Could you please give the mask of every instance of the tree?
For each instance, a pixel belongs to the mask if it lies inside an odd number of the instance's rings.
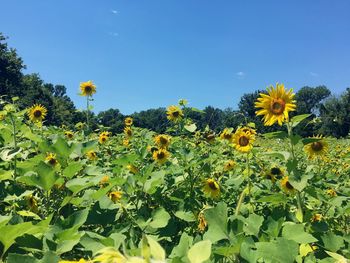
[[[166,117],[166,112],[165,108],[160,108],[156,109],[151,109],[137,113],[131,114],[134,119],[135,126],[152,130],[158,133],[163,133],[166,131],[167,127],[169,124],[169,122]]]
[[[116,133],[120,133],[123,131],[124,125],[124,120],[125,116],[123,114],[122,115],[118,109],[111,109],[104,111],[100,112],[97,116],[97,120],[99,124],[104,126],[105,127],[109,127],[111,132]]]
[[[10,97],[21,96],[25,90],[21,90],[21,83],[23,75],[21,71],[25,68],[22,60],[17,54],[16,50],[8,47],[7,43],[5,41],[7,38],[0,32],[0,95],[6,95]]]
[[[331,93],[329,89],[325,86],[318,86],[314,88],[308,86],[304,86],[296,93],[295,98],[297,105],[296,115],[297,114],[309,114],[314,113],[312,114],[318,115],[319,113],[319,109],[321,101],[328,97]]]

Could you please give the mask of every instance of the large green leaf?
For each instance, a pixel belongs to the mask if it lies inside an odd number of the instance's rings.
[[[332,252],[336,252],[341,248],[344,246],[344,238],[335,234],[330,232],[323,235],[321,238],[324,244],[324,247]]]
[[[290,222],[286,223],[285,224],[282,231],[282,235],[285,239],[292,240],[296,242],[301,244],[304,243],[308,243],[317,242],[318,240],[310,234],[306,232],[305,232],[303,224],[297,224]]]
[[[259,242],[255,243],[256,249],[257,257],[266,260],[267,262],[284,263],[294,263],[297,256],[299,252],[299,248],[298,244],[294,241],[283,238],[276,238],[276,240],[269,242]]]
[[[245,223],[243,228],[244,232],[248,235],[253,235],[257,236],[260,230],[260,228],[264,220],[265,219],[261,216],[254,214],[250,214],[249,217],[243,222]]]
[[[154,212],[152,218],[151,223],[150,221],[149,226],[156,229],[165,227],[167,225],[170,218],[170,216],[168,212],[163,208],[160,208]]]
[[[227,205],[223,202],[219,202],[216,207],[205,210],[204,215],[205,218],[208,224],[208,231],[205,233],[203,238],[211,240],[212,243],[215,243],[220,240],[225,239],[229,239],[227,229]]]
[[[204,262],[210,258],[211,252],[211,248],[212,244],[210,240],[206,240],[198,242],[191,247],[188,252],[187,256],[191,263],[200,263]]]
[[[32,186],[38,186],[47,191],[50,190],[55,183],[59,177],[54,168],[42,161],[40,161],[38,165],[35,168],[35,172],[30,172],[22,176],[17,179],[18,181],[26,184]]]

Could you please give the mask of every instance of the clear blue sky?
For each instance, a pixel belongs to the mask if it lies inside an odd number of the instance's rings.
[[[98,88],[94,103],[95,111],[118,108],[125,114],[150,108],[163,107],[176,103],[181,98],[187,98],[191,106],[201,108],[210,105],[221,108],[229,107],[236,108],[241,95],[280,82],[297,90],[305,85],[314,86],[324,84],[337,95],[350,86],[350,0],[292,0],[288,1],[274,0],[239,1],[227,0],[33,0],[1,0],[0,31],[9,37],[8,43],[17,50],[27,66],[26,73],[38,72],[46,82],[65,85],[70,96],[78,108],[82,108],[85,101],[78,94],[80,81],[94,80]]]

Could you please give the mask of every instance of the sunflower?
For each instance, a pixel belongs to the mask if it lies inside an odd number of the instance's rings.
[[[84,128],[85,124],[86,123],[78,122],[79,123],[75,124],[76,129],[81,130]]]
[[[224,171],[229,171],[233,169],[236,164],[233,160],[229,160],[225,163],[224,167]]]
[[[220,194],[220,188],[218,183],[213,179],[210,178],[206,180],[203,188],[203,192],[208,196],[211,196],[213,198],[217,198]]]
[[[97,153],[95,151],[91,150],[87,152],[86,155],[89,160],[93,161],[97,159]]]
[[[162,134],[157,136],[154,139],[155,143],[161,148],[167,148],[169,146],[170,142],[170,136]]]
[[[71,131],[65,131],[64,133],[67,139],[72,139],[74,137],[74,133]]]
[[[80,83],[80,88],[82,97],[83,96],[91,96],[96,93],[96,87],[93,83],[92,81],[86,81],[88,82],[84,82]]]
[[[228,129],[230,128],[225,128],[220,135],[220,139],[225,140],[227,140],[231,142],[233,138],[232,128]]]
[[[253,143],[255,139],[254,135],[253,135],[249,132],[244,132],[243,130],[239,129],[238,129],[233,136],[233,145],[235,148],[237,150],[241,152],[246,153],[250,151],[253,147]]]
[[[36,198],[32,195],[30,195],[26,197],[27,205],[30,211],[37,213],[38,211],[38,204]]]
[[[281,183],[280,183],[283,190],[287,193],[293,193],[295,192],[295,188],[291,185],[288,179],[288,176],[285,176],[281,181]]]
[[[122,198],[123,192],[121,191],[113,191],[109,193],[108,196],[114,203],[118,202]]]
[[[126,167],[130,172],[134,174],[138,173],[139,170],[138,169],[135,165],[131,164],[127,165]]]
[[[129,139],[123,139],[123,143],[122,141],[123,146],[128,147],[130,143]]]
[[[155,151],[154,151],[152,156],[154,157],[152,158],[160,164],[162,164],[166,162],[170,155],[168,151],[165,149],[159,149]]]
[[[107,184],[108,184],[108,183],[110,179],[110,177],[106,175],[104,176],[103,176],[99,183],[101,187],[102,187]]]
[[[329,196],[333,197],[337,196],[337,194],[335,190],[331,188],[329,189],[327,189],[326,192]]]
[[[308,153],[309,159],[313,159],[315,157],[321,157],[327,153],[328,149],[328,144],[323,138],[322,140],[322,136],[315,136],[312,138],[316,138],[320,140],[313,142],[312,142],[304,146],[304,150]]]
[[[45,159],[47,162],[48,163],[52,166],[56,166],[58,163],[58,161],[56,157],[56,154],[52,153],[47,153],[47,155]]]
[[[311,222],[320,222],[323,218],[322,214],[320,214],[316,213],[315,215],[314,213],[311,219]]]
[[[255,108],[262,108],[256,112],[256,116],[263,115],[264,125],[266,126],[270,126],[277,122],[281,126],[283,122],[288,121],[289,117],[288,113],[291,111],[295,111],[296,107],[295,100],[293,100],[295,95],[292,89],[286,91],[283,84],[277,84],[275,89],[273,86],[268,87],[267,90],[268,94],[260,93],[260,96],[255,103]]]
[[[238,129],[242,130],[243,132],[250,133],[252,135],[256,135],[256,130],[250,127],[242,127]]]
[[[102,132],[99,136],[99,143],[102,144],[106,142],[107,142],[108,138],[109,140],[109,135],[104,132]]]
[[[86,261],[86,260],[82,258],[78,261],[74,261],[66,260],[61,260],[57,263],[88,263],[92,261]]]
[[[216,135],[215,134],[214,132],[205,132],[203,136],[204,136],[205,140],[209,143],[213,143],[215,140]]]
[[[208,226],[206,219],[205,221],[204,213],[202,212],[200,212],[198,216],[198,229],[200,232],[204,232],[205,228],[206,230],[207,224]]]
[[[124,124],[127,126],[131,126],[133,123],[133,119],[131,117],[127,117],[126,119],[125,117]]]
[[[125,127],[124,130],[124,134],[129,137],[131,137],[133,133],[131,127]]]
[[[47,114],[47,109],[43,106],[40,104],[36,104],[29,108],[27,113],[29,117],[29,119],[33,122],[42,122],[45,118]]]
[[[265,178],[272,181],[273,182],[277,181],[276,180],[276,178],[281,178],[283,175],[283,171],[278,167],[273,167],[265,174]]]
[[[167,108],[167,119],[171,121],[176,122],[180,120],[181,120],[184,115],[182,111],[178,106],[172,105]]]
[[[159,150],[158,147],[149,145],[147,147],[147,151],[152,153],[153,155],[154,152]]]

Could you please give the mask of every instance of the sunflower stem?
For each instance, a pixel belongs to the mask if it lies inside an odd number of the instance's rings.
[[[237,204],[235,212],[235,216],[239,215],[241,207],[242,204],[248,188],[245,188],[241,193]]]
[[[16,128],[16,124],[12,114],[10,114],[10,116],[12,127],[13,138],[14,148],[15,150],[17,147],[17,140],[16,135],[17,131]],[[15,154],[14,159],[14,178],[16,178],[17,174],[17,158]]]
[[[87,128],[87,132],[89,132],[90,128],[89,123],[89,111],[90,111],[89,107],[90,109],[89,104],[89,96],[86,96],[87,100],[86,101],[86,119],[87,123],[86,121]]]

